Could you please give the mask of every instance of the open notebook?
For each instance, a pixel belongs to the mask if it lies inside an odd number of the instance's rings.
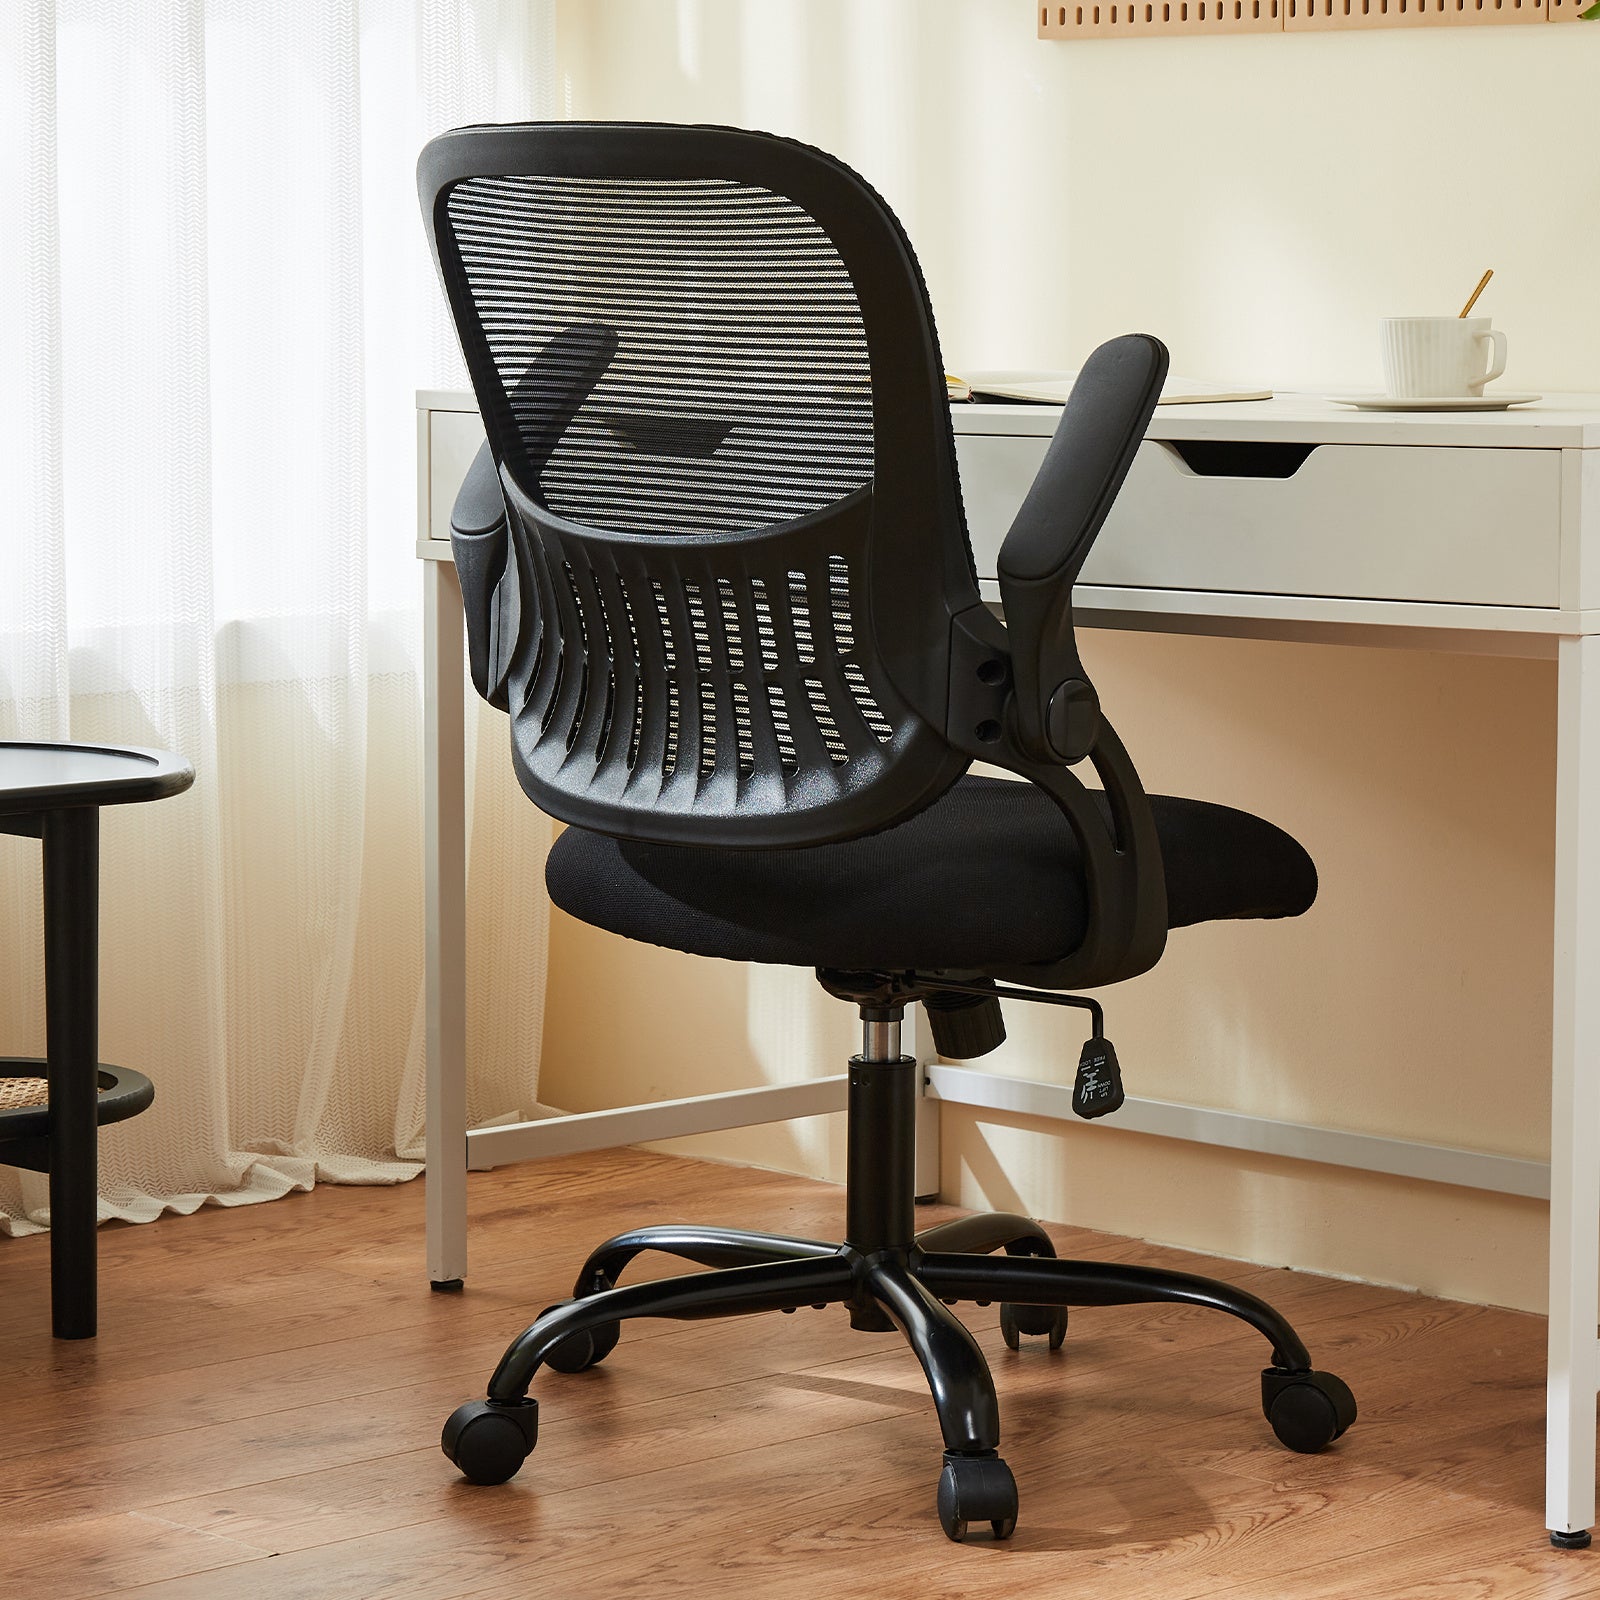
[[[985,371],[974,373],[965,378],[946,373],[948,395],[951,400],[966,400],[974,397],[1024,401],[1058,405],[1064,404],[1077,375],[1072,372]],[[1272,390],[1229,387],[1169,375],[1165,383],[1158,403],[1163,405],[1208,402],[1248,401],[1272,399]]]

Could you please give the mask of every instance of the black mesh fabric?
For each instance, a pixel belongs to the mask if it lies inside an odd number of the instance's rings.
[[[446,207],[487,343],[506,394],[501,439],[520,441],[527,492],[562,518],[594,528],[660,534],[756,530],[821,510],[872,480],[873,420],[866,338],[851,279],[831,239],[796,203],[769,191],[732,181],[508,176],[471,179],[453,188]],[[567,426],[552,439],[551,422],[575,387],[586,387],[585,349],[539,373],[536,358],[572,328],[586,328],[613,351]]]
[[[873,837],[798,851],[712,851],[634,844],[572,828],[561,835],[548,857],[547,882],[555,905],[586,922],[634,939],[705,956],[816,967],[1007,972],[1068,957],[1084,939],[1087,911],[1080,853],[1070,828],[1049,796],[1029,784],[968,776],[918,816]],[[1225,806],[1175,797],[1151,796],[1166,878],[1168,925],[1175,928],[1212,920],[1289,917],[1305,912],[1316,897],[1317,875],[1309,855],[1293,838],[1269,822]]]

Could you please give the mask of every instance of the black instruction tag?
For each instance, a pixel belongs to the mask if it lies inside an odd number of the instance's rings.
[[[1093,1119],[1115,1112],[1123,1105],[1125,1098],[1120,1068],[1114,1048],[1108,1038],[1094,1036],[1086,1042],[1080,1055],[1072,1100],[1073,1111],[1082,1118]]]

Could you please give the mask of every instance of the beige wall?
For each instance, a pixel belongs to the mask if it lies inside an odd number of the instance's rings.
[[[1162,334],[1185,375],[1308,387],[1376,381],[1372,320],[1386,311],[1451,310],[1487,264],[1498,270],[1487,307],[1510,335],[1518,386],[1600,390],[1600,325],[1591,288],[1600,230],[1600,163],[1592,160],[1600,33],[1557,25],[1328,36],[1045,44],[1033,39],[1029,0],[923,0],[919,3],[587,0],[562,6],[563,72],[570,115],[732,122],[797,134],[837,151],[882,189],[918,245],[952,367],[1072,364],[1099,338],[1135,326]],[[1090,667],[1149,785],[1250,806],[1297,832],[1318,860],[1324,890],[1301,922],[1213,927],[1176,935],[1158,971],[1104,997],[1133,1092],[1535,1157],[1546,1150],[1554,672],[1548,664],[1320,647],[1091,634]],[[945,1110],[945,1195],[1208,1249],[1528,1307],[1543,1303],[1543,1206],[1081,1127]],[[850,1019],[800,974],[719,966],[624,944],[556,918],[543,1098],[577,1108],[830,1070],[851,1045]],[[684,1142],[677,1147],[837,1177],[843,1140],[833,1118]],[[1072,1072],[1079,1036],[1070,1018],[1013,1006],[997,1069],[1058,1079]]]

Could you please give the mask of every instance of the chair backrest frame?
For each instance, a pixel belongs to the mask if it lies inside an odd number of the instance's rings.
[[[462,128],[430,142],[417,175],[429,236],[483,415],[509,517],[509,546],[502,560],[481,563],[499,593],[496,625],[518,777],[533,800],[557,818],[637,840],[721,847],[804,846],[887,828],[928,804],[964,771],[970,759],[947,740],[952,618],[981,604],[962,515],[943,371],[926,290],[903,230],[878,195],[844,164],[801,143],[742,130],[655,125],[558,123]],[[778,197],[810,219],[836,250],[855,298],[870,380],[871,475],[851,491],[799,516],[752,528],[602,527],[564,515],[541,490],[541,472],[616,357],[616,328],[582,314],[582,282],[572,283],[574,313],[538,348],[495,341],[479,297],[498,284],[516,242],[463,243],[459,194],[495,182],[518,215],[539,212],[539,239],[560,225],[537,185],[551,183],[580,227],[588,184],[680,196],[683,185],[709,184]],[[639,451],[717,452],[721,444],[684,435],[679,415],[624,420]],[[505,303],[550,293],[543,281],[518,287]],[[525,396],[530,386],[555,400],[534,414]]]

